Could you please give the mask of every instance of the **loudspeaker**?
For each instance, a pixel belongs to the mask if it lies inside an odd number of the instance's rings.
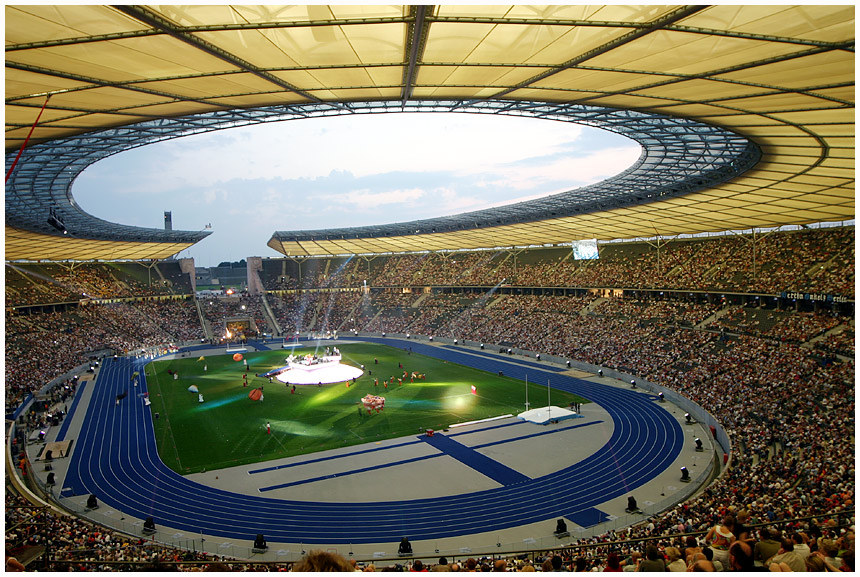
[[[630,512],[634,512],[639,510],[638,507],[637,503],[634,497],[629,495],[628,500],[627,511]]]

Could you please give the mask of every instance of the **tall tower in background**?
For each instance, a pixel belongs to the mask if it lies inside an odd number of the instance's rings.
[[[172,212],[170,211],[164,211],[164,229],[167,230],[172,230]]]

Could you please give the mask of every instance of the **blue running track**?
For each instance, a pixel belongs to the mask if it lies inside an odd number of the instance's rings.
[[[446,497],[380,502],[307,502],[238,494],[195,483],[164,466],[157,453],[150,409],[135,396],[147,390],[143,366],[148,361],[128,358],[105,359],[64,480],[63,498],[93,493],[108,506],[140,519],[152,516],[158,524],[189,532],[249,541],[262,532],[269,541],[342,544],[396,542],[405,534],[413,540],[446,538],[509,528],[564,517],[584,527],[604,521],[607,516],[597,509],[600,504],[626,494],[656,477],[679,456],[683,442],[683,431],[677,420],[648,395],[550,372],[535,373],[537,369],[490,357],[408,341],[362,338],[366,341],[411,348],[417,353],[521,379],[548,383],[554,389],[573,392],[598,404],[611,416],[615,430],[606,444],[585,459],[547,475],[532,479],[502,473],[503,487]],[[128,388],[133,371],[140,371],[142,381],[117,407],[114,397]],[[564,454],[546,454],[546,459],[565,460]],[[433,480],[415,478],[416,485]],[[488,466],[486,462],[472,466],[480,469]]]

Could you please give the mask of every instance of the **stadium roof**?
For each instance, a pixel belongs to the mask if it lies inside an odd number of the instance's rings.
[[[32,135],[6,186],[6,259],[159,259],[191,246],[207,233],[129,227],[99,220],[78,208],[69,190],[76,175],[94,161],[127,148],[207,130],[290,118],[412,110],[499,113],[588,122],[627,134],[643,143],[643,155],[632,171],[603,183],[539,201],[440,219],[338,230],[275,232],[269,245],[287,255],[395,252],[559,243],[582,238],[614,239],[849,220],[854,218],[854,5],[589,6],[477,5],[411,6],[182,6],[6,5],[6,172],[32,130]]]

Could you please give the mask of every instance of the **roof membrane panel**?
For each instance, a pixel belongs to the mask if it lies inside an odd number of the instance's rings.
[[[150,139],[161,139],[215,128],[212,121],[234,117],[233,123],[257,122],[278,107],[286,117],[397,111],[401,109],[470,110],[561,119],[576,105],[618,109],[619,121],[606,129],[638,130],[645,155],[634,186],[625,185],[624,174],[572,195],[572,202],[544,197],[497,209],[475,228],[461,225],[476,215],[443,217],[437,234],[405,232],[404,223],[330,231],[333,240],[269,242],[297,255],[359,250],[363,252],[479,248],[513,242],[521,244],[568,242],[575,233],[608,239],[651,235],[650,222],[660,222],[661,233],[720,230],[854,216],[854,5],[671,5],[438,5],[428,9],[407,5],[61,5],[5,6],[7,167],[50,94],[50,98],[21,161],[21,176],[7,182],[7,228],[33,227],[31,237],[13,241],[14,254],[24,259],[29,241],[34,253],[93,258],[164,253],[166,247],[186,247],[200,237],[167,240],[163,231],[137,231],[95,219],[89,244],[44,233],[44,219],[28,217],[16,202],[50,203],[66,197],[65,178],[50,177],[66,161],[75,172],[90,162]],[[713,181],[703,184],[698,168],[661,172],[659,159],[683,156],[672,146],[685,141],[686,151],[705,150],[716,164],[724,150],[703,127],[681,136],[648,134],[637,109],[727,130],[763,146],[763,160],[747,164],[743,174],[715,168]],[[816,196],[838,204],[813,210]],[[780,214],[782,199],[798,207]],[[81,225],[89,217],[76,213],[67,215]],[[580,208],[559,217],[559,209]],[[38,169],[37,159],[53,159]]]

